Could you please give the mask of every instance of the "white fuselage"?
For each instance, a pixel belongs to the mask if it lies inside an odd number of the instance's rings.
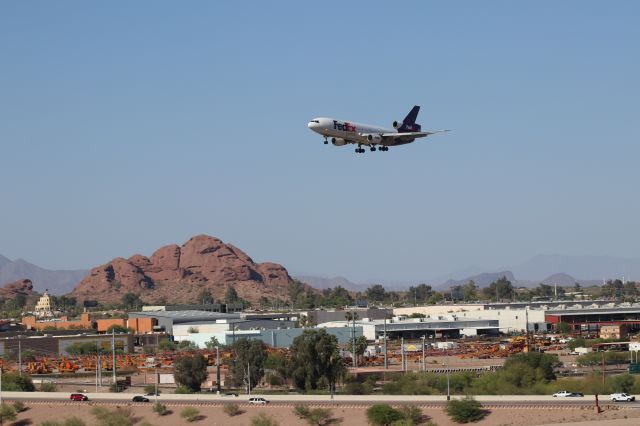
[[[390,133],[397,133],[397,129],[392,129],[375,126],[367,124],[357,123],[350,121],[322,117],[315,118],[309,122],[308,127],[313,131],[322,135],[322,136],[343,139],[348,142],[366,145],[375,144],[385,144],[381,142],[370,141],[368,136],[373,134],[373,136]]]

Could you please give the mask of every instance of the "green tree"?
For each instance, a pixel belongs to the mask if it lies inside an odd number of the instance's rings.
[[[402,414],[397,410],[393,409],[390,405],[386,404],[375,404],[370,407],[366,410],[366,414],[368,422],[372,425],[377,426],[386,426],[390,425],[395,422],[399,421],[403,419]]]
[[[158,349],[160,350],[167,351],[173,351],[177,348],[176,347],[175,343],[171,341],[167,338],[162,338],[164,339],[161,339],[158,345]]]
[[[267,355],[265,362],[264,367],[273,371],[286,382],[290,378],[290,374],[291,370],[290,361],[282,354],[274,352]]]
[[[16,419],[16,413],[14,409],[6,403],[2,403],[0,406],[0,426],[5,424],[3,423],[7,421],[12,421]]]
[[[173,365],[174,367],[174,378],[177,384],[184,386],[193,391],[200,391],[202,382],[204,382],[207,376],[206,367],[207,369],[207,363],[205,357],[199,354],[187,355],[176,358]]]
[[[110,334],[114,332],[117,333],[130,333],[131,331],[130,329],[121,325],[115,324],[107,328],[106,331],[107,334]],[[94,347],[95,349],[95,344],[91,343]]]
[[[143,303],[139,296],[139,295],[130,292],[123,295],[121,301],[122,301],[122,305],[127,309],[137,309],[143,305]]]
[[[366,296],[369,302],[383,302],[385,299],[385,290],[383,286],[379,284],[376,284],[369,287],[366,291]]]
[[[432,296],[434,292],[431,286],[423,283],[415,287],[411,286],[407,293],[407,298],[410,303],[424,303]]]
[[[513,299],[514,289],[511,282],[504,276],[492,283],[487,287],[482,290],[483,296],[487,299],[498,301],[505,299]]]
[[[463,423],[476,422],[481,420],[488,414],[482,409],[482,405],[477,401],[471,397],[467,397],[459,400],[453,399],[448,401],[445,410],[452,420],[458,423]]]
[[[209,351],[215,350],[216,347],[220,347],[222,346],[219,342],[217,338],[214,336],[212,336],[209,340],[205,342],[205,346]]]
[[[196,303],[205,305],[208,304],[213,304],[215,301],[211,293],[208,289],[203,289],[198,295],[196,301]]]
[[[240,299],[237,292],[233,286],[229,286],[225,294],[224,300],[226,304],[231,304],[240,302]]]
[[[290,303],[293,309],[297,306],[299,306],[299,299],[304,295],[305,289],[304,284],[297,280],[292,280],[288,285],[287,290]]]
[[[556,329],[558,332],[559,333],[563,334],[567,334],[571,333],[571,325],[565,322],[561,322],[557,324]]]
[[[328,334],[324,329],[304,330],[302,335],[295,338],[290,350],[291,360],[291,376],[295,385],[299,389],[308,391],[318,389],[322,381],[327,384],[331,392],[335,392],[335,385],[338,379],[343,375],[346,370],[339,354],[337,336]]]
[[[355,340],[355,349],[354,351],[359,360],[363,355],[367,348],[368,344],[367,340],[365,336],[358,336]]]
[[[200,412],[197,408],[193,407],[186,407],[180,412],[180,416],[188,422],[193,422],[199,419],[200,417]]]
[[[463,285],[461,289],[464,301],[474,301],[478,299],[477,291],[478,289],[474,281],[470,280],[467,284]]]
[[[2,391],[14,391],[31,392],[35,391],[35,387],[30,376],[26,374],[21,375],[17,373],[11,372],[2,373]]]
[[[231,349],[234,355],[230,368],[232,382],[237,386],[248,387],[250,383],[251,389],[258,385],[264,374],[264,365],[267,358],[266,346],[262,341],[256,340],[250,340],[245,338],[241,338],[231,345]]]

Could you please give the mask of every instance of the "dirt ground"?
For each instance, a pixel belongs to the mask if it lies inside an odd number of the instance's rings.
[[[620,408],[607,410],[603,413],[596,415],[592,409],[557,409],[501,408],[492,410],[484,420],[476,424],[480,426],[513,426],[563,424],[570,423],[601,425],[615,425],[628,426],[640,424],[640,410],[636,410]],[[191,424],[196,425],[214,425],[237,426],[249,425],[251,418],[261,412],[271,415],[282,426],[307,425],[293,414],[292,407],[274,404],[266,407],[241,407],[245,412],[233,418],[224,413],[222,407],[205,406],[199,407],[201,419]],[[44,420],[61,420],[73,416],[81,417],[88,425],[95,425],[94,418],[90,413],[92,405],[71,405],[64,403],[35,403],[27,403],[28,410],[19,414],[15,426],[37,425]],[[179,413],[183,406],[174,406],[167,404],[173,413],[161,417],[152,412],[151,405],[144,407],[137,406],[132,409],[138,424],[144,421],[157,426],[169,426],[185,424]],[[336,423],[351,426],[363,426],[367,425],[364,407],[334,407],[333,412]],[[424,409],[423,414],[434,423],[440,426],[455,425],[441,409]],[[116,408],[115,404],[108,404],[108,408]]]

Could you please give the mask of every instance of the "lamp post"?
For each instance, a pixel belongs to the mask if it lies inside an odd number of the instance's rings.
[[[426,371],[426,367],[425,348],[425,341],[426,337],[424,334],[422,337],[421,335],[422,343],[422,371]]]
[[[446,369],[447,387],[447,401],[451,400],[450,399],[450,381],[448,365],[448,361],[445,355],[445,362],[443,363],[443,367],[444,365]]]
[[[219,346],[216,346],[216,364],[217,370],[216,374],[217,384],[217,391],[218,395],[219,395],[221,391],[220,378],[220,367],[219,350]]]

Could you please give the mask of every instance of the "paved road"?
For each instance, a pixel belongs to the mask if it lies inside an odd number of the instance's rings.
[[[446,402],[446,396],[438,396],[428,395],[424,396],[408,395],[404,396],[388,395],[337,395],[333,400],[327,395],[264,395],[265,399],[270,401],[269,407],[289,407],[293,405],[302,403],[317,406],[328,406],[335,405],[355,407],[368,406],[375,403],[389,403],[393,405],[411,403],[426,408],[432,408],[442,407]],[[483,396],[474,397],[488,408],[521,408],[525,409],[538,408],[556,409],[575,407],[593,406],[596,398],[588,395],[582,398],[555,398],[550,396],[528,395]],[[21,400],[37,404],[64,405],[78,405],[95,404],[116,405],[129,404],[133,406],[142,406],[150,403],[135,403],[131,402],[132,394],[110,393],[85,393],[90,398],[90,402],[70,401],[68,392],[2,392],[2,398],[9,400]],[[212,394],[181,395],[177,394],[165,394],[158,397],[158,401],[171,406],[197,405],[206,406],[216,406],[228,403],[236,403],[242,406],[249,406],[247,394],[237,397],[225,397]],[[640,409],[640,402],[628,403],[615,403],[608,401],[608,396],[599,399],[601,405],[615,405],[621,407],[633,409]],[[150,397],[151,403],[155,401],[155,397]]]

